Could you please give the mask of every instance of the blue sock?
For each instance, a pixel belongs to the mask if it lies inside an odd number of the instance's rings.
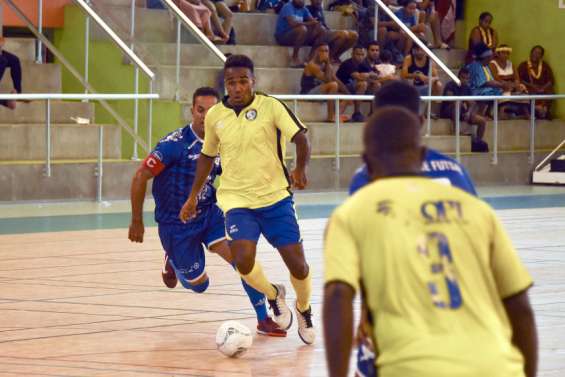
[[[262,321],[266,319],[268,315],[267,312],[265,295],[247,284],[242,278],[241,280],[242,284],[256,313],[258,321]],[[235,264],[232,264],[232,266],[235,270]]]

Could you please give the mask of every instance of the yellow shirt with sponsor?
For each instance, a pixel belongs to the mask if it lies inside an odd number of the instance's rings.
[[[362,189],[334,212],[328,224],[324,248],[325,282],[345,282],[357,290],[363,287],[371,319],[378,355],[379,377],[396,377],[489,376],[506,377],[524,376],[522,355],[511,343],[511,327],[501,300],[524,291],[532,284],[532,280],[491,208],[484,202],[456,188],[445,186],[423,177],[383,178]]]
[[[205,119],[205,134],[204,143],[201,153],[208,156],[221,155],[222,175],[217,193],[218,203],[224,212],[237,208],[260,208],[269,206],[289,196],[290,182],[284,159],[287,140],[291,140],[298,132],[307,129],[290,110],[280,101],[274,98],[257,92],[252,102],[238,113],[228,105],[227,100],[212,107],[208,112]]]

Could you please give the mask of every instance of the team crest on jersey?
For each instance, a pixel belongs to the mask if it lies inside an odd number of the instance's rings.
[[[253,109],[249,109],[245,114],[246,119],[250,121],[252,121],[256,119],[257,117],[257,110]]]

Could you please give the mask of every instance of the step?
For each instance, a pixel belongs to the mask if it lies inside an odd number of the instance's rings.
[[[44,177],[44,163],[12,164],[0,164],[0,201],[49,200],[88,199],[94,200],[96,196],[96,164],[94,160],[86,162],[60,162],[52,165],[52,177]],[[485,153],[466,154],[462,156],[462,162],[477,185],[528,184],[531,177],[530,172],[531,166],[528,162],[528,152],[507,152],[499,154],[498,165],[491,165],[491,154]],[[347,190],[353,173],[362,163],[358,156],[340,158],[341,169],[337,172],[335,158],[313,158],[309,164],[308,175],[308,190],[314,191],[327,190]],[[122,199],[129,199],[129,191],[132,177],[139,165],[139,161],[120,161],[108,161],[104,163],[103,200]],[[548,152],[536,153],[536,161],[540,161]]]
[[[34,101],[30,103],[25,103],[19,102],[15,110],[11,110],[5,107],[0,107],[0,123],[14,124],[25,123],[40,123],[45,121],[46,111],[46,105],[45,101]],[[78,117],[94,120],[94,103],[52,101],[51,104],[51,123],[70,123],[74,121],[70,117]]]
[[[24,93],[60,93],[62,80],[61,77],[61,67],[57,64],[38,64],[28,61],[22,61],[22,89]],[[13,89],[13,85],[10,75],[6,71],[0,83],[0,92],[4,93],[9,92]]]
[[[234,19],[233,23],[236,33],[238,45],[276,45],[274,37],[277,15],[268,13],[234,13]],[[135,39],[139,42],[161,42],[176,43],[176,22],[167,10],[136,8],[136,28]],[[130,7],[120,6],[104,6],[104,12],[112,15],[114,21],[119,20],[120,30],[116,30],[121,37],[126,38],[130,27],[131,12]],[[351,17],[344,17],[338,12],[325,12],[327,26],[333,29],[354,29]],[[97,26],[93,26],[92,37],[96,39],[108,39],[107,35]]]
[[[46,149],[45,134],[45,124],[0,124],[0,161],[41,160],[45,158]],[[52,159],[79,159],[96,158],[98,154],[98,125],[53,124],[51,129],[52,147]],[[114,125],[104,125],[104,157],[109,158],[121,158],[121,131],[119,127]]]
[[[35,46],[36,40],[31,38],[6,38],[4,49],[5,50],[17,56],[22,61],[35,61]]]
[[[501,150],[505,150],[528,149],[530,141],[530,120],[506,120],[504,121],[499,121],[498,134],[498,145]],[[536,120],[535,145],[536,149],[540,148],[544,149],[548,148],[553,150],[561,140],[565,139],[565,122],[560,120],[554,120],[550,121],[544,120]],[[492,121],[487,124],[485,136],[485,140],[490,144],[492,144],[494,127]]]

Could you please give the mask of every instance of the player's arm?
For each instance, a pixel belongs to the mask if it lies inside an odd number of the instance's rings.
[[[330,377],[344,377],[348,375],[349,362],[353,341],[353,300],[359,285],[360,273],[358,251],[351,232],[345,218],[338,209],[331,218],[326,231],[324,246],[324,263],[325,279],[323,313],[323,322],[327,364]]]
[[[146,193],[147,182],[153,178],[153,173],[143,164],[136,172],[132,180],[130,192],[131,206],[131,220],[128,237],[130,241],[142,243],[144,234],[143,211],[143,206]]]
[[[304,131],[300,131],[293,137],[292,141],[296,146],[296,156],[297,156],[295,169],[293,170],[291,174],[294,187],[300,190],[305,188],[307,185],[307,178],[306,171],[307,165],[310,159],[311,150],[309,141]]]
[[[536,377],[538,358],[538,344],[537,333],[533,309],[530,304],[527,292],[526,290],[516,295],[504,299],[503,303],[511,325],[513,334],[512,339],[513,344],[519,349],[523,356],[525,361],[525,371],[526,377]]]
[[[197,162],[195,177],[189,197],[183,206],[179,214],[179,218],[182,222],[186,222],[196,215],[197,203],[197,199],[198,195],[204,186],[214,166],[214,162],[219,150],[219,140],[215,131],[213,121],[210,120],[210,113],[208,113],[205,119],[205,136],[203,146]]]
[[[522,352],[525,362],[525,372],[527,377],[535,377],[537,367],[537,335],[535,324],[534,314],[528,300],[527,290],[532,286],[533,282],[529,274],[519,258],[516,251],[513,247],[509,238],[499,221],[490,209],[492,226],[491,251],[491,267],[498,291],[505,308],[513,330],[512,343]]]

